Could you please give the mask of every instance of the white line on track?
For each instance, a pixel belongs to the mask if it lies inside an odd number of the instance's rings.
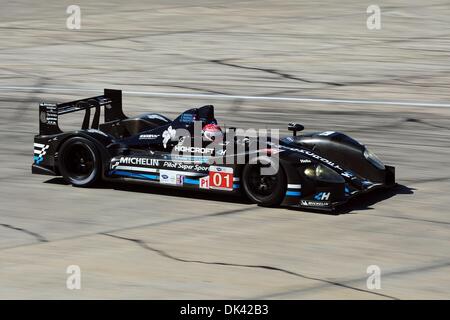
[[[320,98],[292,97],[264,96],[238,95],[191,93],[154,92],[144,91],[135,91],[123,90],[123,94],[142,96],[168,97],[181,98],[206,98],[228,100],[240,99],[245,100],[274,101],[306,102],[327,103],[357,104],[362,105],[383,105],[396,106],[419,107],[427,107],[450,108],[450,103],[421,102],[407,101],[372,100],[358,99],[342,99]],[[51,92],[92,92],[101,93],[103,89],[72,88],[52,87],[14,86],[0,86],[1,91],[13,90],[14,91],[28,91]]]

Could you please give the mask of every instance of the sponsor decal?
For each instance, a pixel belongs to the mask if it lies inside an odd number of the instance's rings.
[[[205,163],[203,164],[209,163],[210,159],[209,156],[203,155],[182,155],[172,154],[170,155],[165,155],[163,156],[165,160],[169,161],[170,160],[176,162],[184,162]]]
[[[190,146],[176,145],[174,149],[179,152],[202,153],[200,154],[210,154],[215,150],[211,148],[199,147],[194,147]]]
[[[182,186],[184,181],[184,177],[181,173],[173,171],[167,170],[160,170],[160,183],[163,184],[168,184],[173,185]]]
[[[216,155],[220,156],[224,156],[226,153],[226,149],[218,149],[220,150],[216,150]]]
[[[337,170],[342,171],[344,170],[337,164],[321,156],[316,154],[313,152],[307,150],[283,146],[272,143],[268,143],[274,146],[284,150],[288,150],[296,152],[301,152],[299,153],[305,154],[326,164]]]
[[[315,193],[314,199],[320,201],[329,200],[330,194],[330,192],[320,192],[316,194]]]
[[[41,113],[40,115],[40,119],[42,123],[45,123],[49,125],[56,125],[58,120],[57,108],[56,105],[50,104],[46,105],[45,106],[46,111]]]
[[[209,176],[205,176],[207,177],[203,177],[199,179],[199,188],[204,189],[209,189]]]
[[[212,166],[210,167],[209,178],[209,188],[211,189],[226,190],[230,191],[233,190],[233,168],[227,167],[222,167]]]
[[[308,159],[300,159],[300,163],[305,164],[310,164],[312,161]]]
[[[47,150],[49,149],[49,145],[34,143],[34,162],[39,165],[43,160],[44,155],[45,155]]]
[[[130,157],[122,157],[119,159],[119,163],[122,164],[145,165],[143,166],[159,166],[159,160],[157,159],[144,158]]]
[[[120,162],[119,161],[115,161],[117,162],[111,164],[111,169],[113,170],[117,168],[119,166]]]
[[[194,115],[190,113],[183,113],[180,118],[180,122],[189,123],[193,122],[194,120]]]
[[[51,125],[56,125],[58,120],[57,108],[56,105],[52,104],[44,104],[46,103],[40,105],[45,107],[45,111],[40,112],[39,117],[41,123]]]
[[[56,125],[57,123],[57,114],[53,115],[49,113],[47,114],[46,123],[49,125]]]
[[[176,135],[176,130],[171,127],[173,126],[169,126],[167,130],[164,131],[162,135],[163,139],[163,144],[164,148],[167,148],[167,144],[169,141],[170,140],[174,139]]]
[[[156,139],[161,135],[155,134],[143,134],[139,136],[139,140],[152,140]]]
[[[329,204],[331,203],[324,201],[315,201],[305,200],[301,200],[300,204],[303,206],[319,207],[323,207],[331,205]]]
[[[45,111],[42,111],[40,114],[40,120],[42,123],[46,123],[47,121],[47,115]]]
[[[206,172],[208,171],[209,167],[204,165],[198,164],[188,164],[181,162],[176,162],[164,161],[162,167],[165,168],[175,169],[180,170],[187,171]]]

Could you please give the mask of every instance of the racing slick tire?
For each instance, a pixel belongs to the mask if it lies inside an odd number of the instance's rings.
[[[261,206],[271,207],[279,205],[284,199],[287,187],[287,178],[281,166],[280,166],[275,175],[262,175],[261,170],[262,166],[258,164],[249,164],[244,167],[242,174],[242,180],[244,191],[248,198],[253,202]]]
[[[59,151],[59,170],[65,181],[77,187],[88,187],[94,185],[99,179],[101,175],[101,158],[94,143],[83,137],[73,137],[64,142]]]

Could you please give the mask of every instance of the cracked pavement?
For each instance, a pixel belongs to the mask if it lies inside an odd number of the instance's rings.
[[[355,105],[236,99],[167,98],[124,95],[124,113],[132,115],[154,110],[172,117],[192,106],[214,104],[220,124],[239,127],[280,128],[287,135],[286,123],[295,120],[305,125],[307,131],[335,130],[345,132],[364,143],[387,163],[397,166],[398,188],[351,203],[337,216],[297,210],[260,208],[242,199],[138,186],[105,184],[95,189],[79,189],[63,184],[61,179],[31,174],[33,136],[38,131],[38,102],[58,102],[90,96],[92,92],[47,92],[44,88],[102,89],[106,87],[136,91],[294,97],[450,103],[450,41],[449,4],[445,1],[379,1],[382,12],[382,30],[370,31],[365,28],[366,5],[354,0],[346,0],[334,5],[323,2],[263,0],[257,3],[249,1],[128,1],[124,8],[119,1],[78,1],[82,11],[82,29],[76,32],[65,29],[66,8],[70,3],[53,0],[41,4],[26,0],[11,2],[0,0],[0,122],[1,145],[0,190],[0,298],[88,299],[119,298],[152,299],[448,299],[450,295],[450,225],[449,208],[450,108],[391,106],[380,104]],[[82,290],[66,290],[66,267],[79,264],[82,274]],[[381,290],[368,290],[366,268],[377,264],[382,271]],[[62,129],[78,128],[83,115],[62,119]],[[33,91],[1,90],[5,86],[29,86],[41,88]]]

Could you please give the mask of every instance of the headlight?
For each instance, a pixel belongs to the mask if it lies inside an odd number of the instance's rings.
[[[315,176],[315,168],[311,167],[309,167],[304,170],[305,175],[311,178],[314,178]]]
[[[331,169],[325,166],[321,165],[318,165],[314,167],[308,167],[304,170],[304,174],[309,177],[321,181],[325,182],[338,183],[342,183],[346,181],[337,173]]]
[[[366,148],[364,152],[364,155],[367,160],[377,168],[381,170],[385,170],[385,167],[382,161],[373,153]]]

